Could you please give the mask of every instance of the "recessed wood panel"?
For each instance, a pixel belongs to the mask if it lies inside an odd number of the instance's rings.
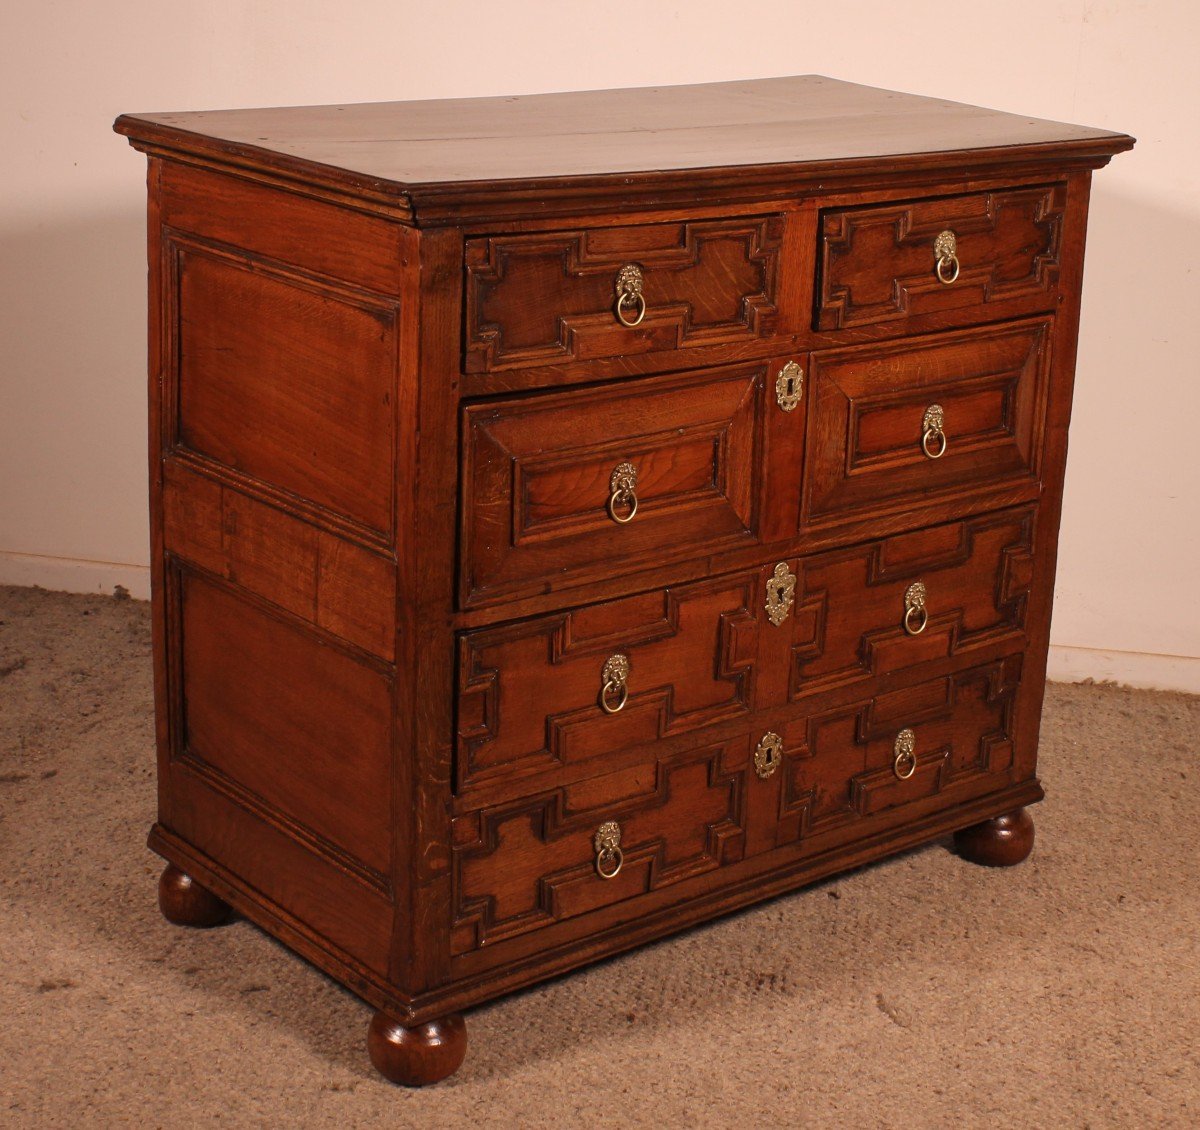
[[[694,372],[683,378],[639,381],[582,395],[553,394],[478,405],[465,410],[462,539],[462,600],[475,605],[510,595],[544,592],[578,582],[587,572],[637,568],[671,555],[693,556],[706,547],[752,545],[759,539],[764,473],[762,465],[762,419],[766,364]],[[627,463],[636,473],[637,513],[628,522],[618,522],[609,508],[614,471]],[[626,498],[616,512],[626,518],[632,507]]]
[[[178,248],[176,442],[199,455],[261,483],[296,496],[384,535],[392,528],[394,413],[397,320],[394,306],[194,248]]]
[[[1027,486],[1030,497],[1036,497],[1048,356],[1049,322],[1039,321],[932,336],[911,341],[812,354],[802,528],[843,520],[861,512],[927,508],[942,499],[945,518],[970,509],[974,495],[994,488]],[[928,410],[941,406],[945,453],[934,459],[921,447]],[[936,457],[942,444],[936,439],[928,446]]]
[[[562,233],[506,235],[469,240],[466,249],[467,372],[476,372],[742,341],[770,335],[775,328],[778,260],[784,218],[771,216],[679,223],[596,228]],[[628,264],[642,272],[645,312],[636,326],[622,324],[615,310],[617,273]],[[625,321],[637,318],[636,303],[630,304]]]
[[[960,195],[924,200],[828,211],[823,214],[819,298],[815,329],[842,329],[973,306],[983,307],[1009,299],[1042,296],[1046,310],[1055,306],[1060,268],[1062,227],[1066,203],[1065,184]],[[944,231],[954,234],[957,269],[945,265],[940,279],[935,244]]]
[[[387,876],[391,863],[391,689],[389,677],[216,585],[186,572],[181,574],[178,686],[182,696],[177,754],[225,778],[249,794],[286,829],[335,857],[346,856],[351,864]]]

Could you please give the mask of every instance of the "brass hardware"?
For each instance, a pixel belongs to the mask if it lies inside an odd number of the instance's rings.
[[[646,314],[646,303],[643,293],[644,276],[640,267],[635,264],[628,264],[620,268],[615,279],[616,300],[614,310],[619,321],[624,325],[631,328],[640,324]],[[635,319],[627,320],[623,309],[628,305],[634,306],[637,311]]]
[[[776,770],[782,761],[783,742],[780,736],[773,732],[768,732],[763,736],[755,750],[753,760],[756,774],[763,779],[769,778]]]
[[[627,679],[630,672],[630,661],[626,655],[618,653],[609,657],[604,663],[601,674],[602,684],[599,700],[601,708],[608,714],[616,714],[625,707],[628,697]],[[610,698],[615,692],[618,696],[615,705],[610,703]]]
[[[775,626],[779,626],[787,619],[793,604],[797,577],[789,571],[787,562],[780,562],[775,566],[772,576],[766,581],[766,595],[765,608],[770,622]]]
[[[619,824],[615,821],[608,821],[600,825],[594,836],[593,845],[596,854],[595,865],[597,873],[602,879],[610,880],[616,877],[623,865],[623,853],[620,847],[621,831]]]
[[[788,361],[778,373],[776,384],[776,398],[781,409],[785,412],[791,412],[797,407],[803,395],[804,373],[802,368],[796,361]]]
[[[943,407],[937,403],[927,406],[923,417],[921,446],[924,453],[928,458],[936,460],[944,455],[948,446],[948,439],[944,430],[945,416]],[[939,445],[936,452],[931,449],[932,444],[936,441]]]
[[[906,589],[904,596],[904,603],[905,609],[903,623],[905,631],[911,636],[920,635],[925,629],[928,622],[928,612],[926,606],[926,585],[920,581],[915,581]]]
[[[959,276],[960,266],[957,254],[957,243],[955,233],[949,230],[944,230],[935,238],[934,249],[937,279],[944,285],[949,285],[955,282]],[[948,273],[951,266],[953,273]]]
[[[906,780],[912,777],[917,767],[917,760],[915,751],[916,743],[915,732],[909,728],[905,728],[898,733],[894,745],[894,755],[893,770],[896,777],[901,780]],[[907,771],[902,770],[902,766],[907,767]]]
[[[615,467],[610,478],[610,493],[607,503],[607,511],[612,520],[622,525],[631,521],[637,513],[638,505],[636,490],[638,475],[637,469],[632,463],[622,462]],[[618,514],[616,508],[623,504],[630,506],[628,513],[623,517]]]

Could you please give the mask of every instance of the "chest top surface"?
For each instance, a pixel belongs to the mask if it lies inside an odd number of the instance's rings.
[[[948,153],[962,169],[1054,156],[1100,163],[1133,143],[1126,135],[809,75],[707,84],[504,97],[123,115],[114,127],[144,146],[274,169],[282,174],[414,203],[421,194],[461,195],[473,185],[510,193],[520,187],[574,187],[616,180],[630,193],[688,179],[694,187],[725,185],[767,167],[778,177],[807,180],[851,172],[884,174],[898,167],[917,168],[946,163]]]

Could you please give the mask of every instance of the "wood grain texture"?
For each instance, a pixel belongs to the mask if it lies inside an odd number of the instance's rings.
[[[981,862],[1013,862],[1033,842],[1019,809],[1038,800],[1037,754],[1091,172],[1133,141],[1125,137],[810,78],[513,100],[124,118],[117,125],[149,154],[151,497],[160,808],[150,844],[166,858],[177,919],[201,921],[226,904],[268,930],[378,1008],[371,1053],[386,1076],[420,1084],[455,1070],[466,1045],[457,1010],[785,890],[951,832]],[[617,325],[613,273],[628,262],[643,269],[648,307],[642,327]],[[954,229],[962,270],[952,285],[933,279],[930,239]],[[601,706],[605,660],[626,656],[628,700],[611,714]],[[621,827],[621,869],[608,879],[595,836],[610,821]],[[945,455],[921,451],[924,413],[942,406]],[[906,592],[925,585],[927,623],[905,629]],[[913,731],[912,775],[896,770],[901,731]],[[613,498],[613,471],[632,464],[636,487]],[[791,601],[774,623],[766,608],[768,582]],[[786,364],[796,402],[776,389]]]
[[[114,127],[147,149],[198,156],[235,167],[270,168],[283,178],[393,205],[428,222],[461,222],[489,215],[520,215],[565,205],[582,210],[634,208],[643,201],[716,192],[737,200],[739,192],[764,199],[817,181],[826,191],[839,187],[839,178],[888,175],[952,164],[959,169],[1018,165],[1022,160],[1101,163],[1133,143],[1128,136],[810,76],[725,83],[500,98],[251,110],[124,115]]]

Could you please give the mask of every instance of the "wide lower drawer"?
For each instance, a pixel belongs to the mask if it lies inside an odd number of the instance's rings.
[[[815,324],[817,330],[835,330],[903,320],[915,316],[978,306],[981,319],[988,307],[1000,301],[1027,299],[1037,308],[1053,309],[1057,298],[1066,185],[1056,184],[999,190],[861,207],[829,209],[822,214],[819,288]]]
[[[849,842],[903,822],[907,806],[924,813],[1006,786],[1013,763],[1021,656],[1013,656],[894,692],[879,693],[829,709],[813,708],[770,730],[758,727],[704,748],[646,761],[618,772],[534,793],[517,800],[464,813],[453,820],[453,954],[460,955],[494,945],[504,954],[520,936],[542,931],[547,946],[563,939],[573,920],[601,927],[632,919],[643,902],[687,898],[689,883],[758,853],[817,850],[834,842]]]
[[[884,538],[799,560],[771,561],[753,569],[464,633],[459,637],[456,779],[458,793],[486,787],[491,795],[517,795],[531,776],[553,771],[562,779],[600,773],[599,762],[626,761],[642,747],[802,698],[965,655],[975,648],[1021,643],[1032,565],[1035,510],[1025,507]]]
[[[780,514],[789,496],[798,505],[798,470],[781,441],[768,469],[765,456],[768,429],[782,427],[782,412],[769,417],[765,406],[768,365],[764,362],[691,372],[678,377],[643,380],[581,394],[549,394],[474,405],[464,409],[460,599],[465,607],[550,591],[620,570],[628,572],[670,560],[761,543],[768,496],[766,484],[772,469],[790,473],[769,500]]]
[[[1010,502],[1037,496],[1050,345],[1050,320],[1038,320],[927,337],[912,341],[816,353],[811,356],[811,399],[808,411],[802,530],[844,522],[868,512],[879,514],[912,509],[945,518],[966,512],[1006,491]]]
[[[464,367],[470,373],[756,340],[771,335],[777,315],[777,293],[783,216],[771,215],[712,220],[603,227],[550,233],[495,235],[466,241],[466,333]]]

